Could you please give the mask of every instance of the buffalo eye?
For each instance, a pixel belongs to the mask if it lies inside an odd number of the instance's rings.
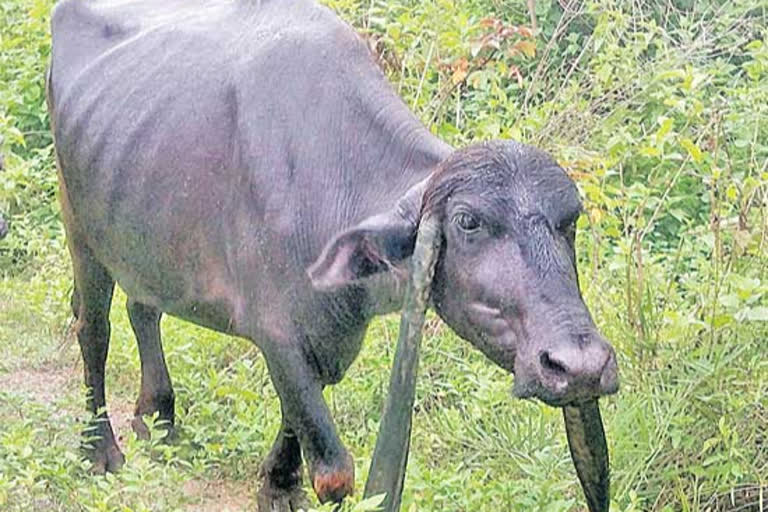
[[[463,231],[467,233],[472,233],[477,231],[480,227],[480,221],[473,215],[467,212],[457,212],[453,217],[452,221]]]

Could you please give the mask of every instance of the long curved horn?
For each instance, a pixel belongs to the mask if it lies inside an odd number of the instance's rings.
[[[390,378],[389,390],[364,493],[365,498],[381,494],[386,494],[382,510],[386,512],[399,511],[408,455],[418,362],[425,313],[441,239],[440,224],[436,217],[430,215],[421,221],[411,262],[411,272],[402,312],[398,342]]]
[[[590,512],[608,512],[610,500],[609,460],[606,439],[597,399],[593,399],[577,405],[563,407],[563,411],[568,441],[572,458],[587,501]]]

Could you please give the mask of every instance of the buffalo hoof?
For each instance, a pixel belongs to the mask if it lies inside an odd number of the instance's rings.
[[[313,487],[319,499],[322,503],[333,502],[338,503],[342,501],[344,497],[352,494],[354,490],[354,463],[352,457],[348,454],[345,455],[343,463],[337,466],[331,467],[318,463],[311,472]]]
[[[103,474],[107,472],[115,473],[120,470],[124,463],[125,459],[116,442],[112,428],[107,417],[96,418],[83,432],[84,440],[81,449],[85,458],[91,461],[92,465],[89,471],[94,474]]]
[[[144,420],[142,416],[134,416],[131,422],[131,427],[139,440],[147,441],[151,439],[151,431]],[[162,439],[165,443],[170,443],[177,439],[177,433],[175,427],[169,423],[166,422],[160,425],[161,429],[165,431],[165,434]]]
[[[125,462],[125,458],[115,443],[95,449],[88,447],[84,449],[86,457],[92,462],[90,473],[97,475],[102,475],[107,472],[116,473],[121,469]]]
[[[141,416],[135,416],[131,422],[131,427],[138,439],[146,441],[151,439],[151,432]]]
[[[282,489],[265,483],[260,489],[257,496],[257,508],[258,512],[297,512],[301,510],[308,510],[310,506],[306,493],[300,487],[296,487],[289,489]]]

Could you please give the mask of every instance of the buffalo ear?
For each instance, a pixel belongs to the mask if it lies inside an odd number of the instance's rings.
[[[337,235],[328,243],[317,260],[306,270],[315,289],[323,291],[334,290],[369,276],[396,268],[396,264],[411,256],[415,246],[416,226],[402,219],[393,220],[391,216],[378,216],[367,220],[359,225]]]

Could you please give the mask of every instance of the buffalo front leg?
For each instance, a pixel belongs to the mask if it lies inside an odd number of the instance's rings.
[[[146,440],[150,438],[150,431],[143,419],[144,415],[157,414],[167,432],[167,437],[173,436],[174,432],[175,411],[174,410],[175,398],[161,343],[160,328],[161,312],[155,308],[129,299],[127,303],[127,309],[131,325],[137,340],[140,358],[141,372],[141,383],[140,391],[131,425],[138,438]]]
[[[339,502],[354,491],[354,464],[351,457],[339,439],[328,408],[322,395],[323,386],[315,373],[308,364],[302,352],[297,348],[284,345],[265,352],[272,380],[280,398],[284,419],[295,431],[309,467],[309,475],[314,489],[321,502]],[[288,444],[294,442],[286,438],[283,442]]]
[[[98,262],[90,249],[75,236],[71,236],[69,242],[74,272],[76,297],[72,301],[73,307],[77,307],[75,329],[84,364],[84,380],[88,390],[87,409],[93,415],[89,425],[85,431],[83,449],[86,455],[92,462],[92,471],[96,473],[113,472],[118,471],[124,462],[124,458],[116,443],[113,430],[106,411],[105,396],[105,365],[108,351],[110,332],[109,313],[114,287],[114,281],[106,269]]]
[[[260,475],[262,482],[258,495],[258,512],[292,512],[309,508],[306,496],[302,489],[302,459],[300,443],[296,434],[286,422],[284,414],[283,416],[281,428],[269,454],[261,466]]]

